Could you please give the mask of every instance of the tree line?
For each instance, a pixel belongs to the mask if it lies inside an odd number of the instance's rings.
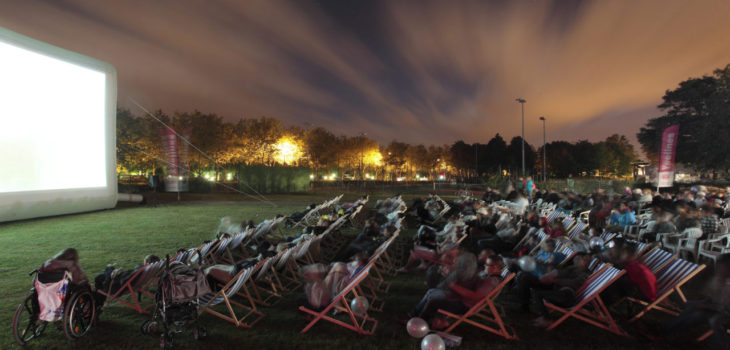
[[[317,179],[373,179],[384,180],[430,178],[457,176],[462,178],[515,175],[521,172],[522,140],[518,135],[508,142],[498,133],[487,142],[469,144],[459,140],[450,145],[413,145],[395,140],[384,146],[362,134],[353,136],[337,135],[322,127],[306,129],[296,126],[288,126],[271,117],[243,118],[235,122],[228,122],[216,114],[197,111],[168,115],[159,110],[150,115],[136,115],[126,108],[117,111],[117,161],[119,173],[148,174],[167,167],[162,138],[165,128],[162,123],[168,125],[182,138],[177,141],[178,154],[182,155],[181,165],[195,177],[210,171],[221,174],[240,165],[271,165],[301,166],[311,168]],[[624,136],[612,135],[603,141],[595,143],[584,140],[576,142],[557,141],[547,144],[547,175],[560,177],[598,174],[618,176],[629,174],[636,155],[631,145]],[[528,174],[542,174],[542,149],[525,142],[525,161]]]

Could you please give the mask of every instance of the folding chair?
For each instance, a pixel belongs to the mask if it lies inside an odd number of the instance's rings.
[[[321,320],[324,320],[361,334],[370,335],[374,334],[378,321],[368,316],[367,310],[362,310],[364,313],[356,313],[351,309],[350,304],[351,300],[364,297],[359,285],[369,274],[371,266],[367,266],[355,276],[341,292],[334,296],[330,304],[321,311],[317,312],[309,309],[303,306],[299,306],[299,310],[315,317],[300,332],[305,333]],[[347,321],[342,321],[328,315],[333,308],[343,313]]]
[[[516,276],[506,268],[502,272],[503,281],[492,290],[492,291],[463,314],[459,315],[440,309],[439,308],[438,312],[456,320],[443,332],[449,333],[460,324],[464,322],[508,339],[518,339],[514,331],[509,332],[494,302],[504,287]]]
[[[675,316],[679,314],[677,306],[672,306],[668,297],[676,292],[683,304],[687,301],[680,287],[705,268],[705,265],[698,265],[683,259],[677,259],[672,262],[665,268],[656,274],[657,282],[657,299],[650,303],[645,301],[630,297],[625,299],[646,307],[628,321],[633,322],[642,317],[651,309],[655,309]]]
[[[111,293],[111,281],[109,289],[103,290],[97,288],[97,292],[107,297],[102,308],[103,309],[113,302],[118,302],[131,308],[141,314],[147,314],[151,313],[141,306],[141,290],[145,290],[146,286],[157,276],[163,264],[162,260],[151,264],[146,264],[139,268],[133,275],[128,278],[126,282],[119,287],[116,292]],[[127,292],[129,300],[124,300]]]
[[[279,292],[275,282],[271,268],[274,264],[286,251],[281,251],[275,256],[265,259],[260,268],[251,279],[249,278],[248,284],[251,288],[253,293],[252,298],[258,303],[265,306],[269,306],[273,305],[283,297]],[[273,299],[273,302],[269,301]]]
[[[617,280],[626,272],[618,269],[611,266],[605,265],[592,274],[591,276],[576,293],[577,304],[570,308],[562,308],[545,301],[543,301],[546,307],[551,311],[562,313],[563,315],[548,327],[547,330],[552,330],[571,316],[590,324],[622,336],[628,336],[625,332],[619,328],[600,297],[600,293]]]
[[[198,315],[206,312],[224,320],[233,323],[236,327],[249,328],[265,316],[257,308],[253,298],[245,285],[254,273],[259,269],[263,262],[263,260],[256,265],[243,269],[227,283],[221,287],[220,291],[213,293],[208,293],[198,298],[198,302],[199,306]],[[241,296],[248,302],[248,306],[232,299],[235,295]],[[221,303],[225,305],[226,309],[223,313],[215,310],[212,308]],[[243,314],[237,314],[234,307],[245,310]],[[255,317],[251,322],[246,320],[251,317]]]
[[[294,260],[294,254],[299,250],[300,245],[305,243],[301,241],[295,246],[288,248],[278,261],[276,263],[273,271],[274,277],[280,289],[286,291],[294,290],[301,286],[302,284],[297,274],[295,267],[297,266]]]

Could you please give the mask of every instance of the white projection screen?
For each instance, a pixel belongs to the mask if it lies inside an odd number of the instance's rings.
[[[0,27],[0,222],[113,208],[117,203],[117,191],[115,141],[116,119],[116,71],[110,64],[29,38]]]

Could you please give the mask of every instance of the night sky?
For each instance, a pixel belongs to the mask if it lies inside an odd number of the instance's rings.
[[[119,85],[118,104],[142,115],[131,99],[151,110],[214,112],[231,121],[265,115],[278,118],[286,124],[304,127],[320,126],[352,136],[362,132],[384,144],[394,139],[411,143],[449,144],[457,140],[486,143],[497,131],[507,139],[520,133],[520,107],[514,98],[525,97],[526,140],[535,145],[542,144],[541,114],[547,118],[548,140],[601,140],[616,132],[634,140],[640,126],[661,112],[656,109],[666,89],[674,89],[681,80],[707,74],[730,63],[730,1],[429,1],[182,1],[97,1],[0,1],[0,26],[30,37],[109,62],[117,68]]]

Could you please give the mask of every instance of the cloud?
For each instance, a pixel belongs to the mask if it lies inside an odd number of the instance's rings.
[[[0,3],[0,26],[114,64],[119,74],[119,105],[132,108],[131,97],[149,109],[160,108],[167,112],[198,110],[217,113],[232,121],[242,117],[274,116],[293,126],[309,123],[353,136],[362,131],[384,143],[396,139],[412,143],[439,144],[460,140],[486,143],[497,131],[508,139],[520,133],[520,107],[514,98],[525,97],[526,139],[535,145],[543,141],[539,115],[548,117],[548,139],[602,139],[617,132],[633,139],[641,124],[660,113],[655,108],[664,92],[688,77],[699,76],[730,63],[730,21],[725,20],[730,4],[722,1],[535,1],[491,2],[395,1],[367,3],[368,13],[350,13],[313,3],[284,1],[127,1],[121,2],[28,0]]]

